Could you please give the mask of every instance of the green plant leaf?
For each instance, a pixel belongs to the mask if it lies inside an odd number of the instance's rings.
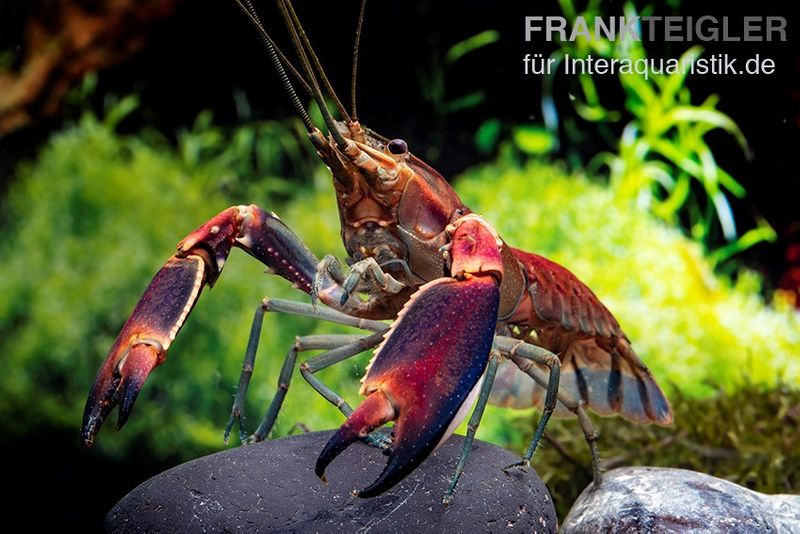
[[[694,64],[703,52],[703,46],[695,45],[684,52],[679,59],[681,67],[674,73],[665,78],[661,88],[661,103],[664,108],[669,109],[675,104],[678,93],[683,89],[686,76],[690,70],[687,68],[683,68],[684,64],[687,67]]]
[[[512,137],[516,146],[523,152],[529,155],[541,155],[549,153],[554,148],[554,141],[552,136],[548,130],[539,126],[527,125],[516,127],[512,132]]]
[[[486,94],[484,90],[478,90],[473,92],[456,98],[448,102],[444,105],[446,114],[449,114],[476,107],[482,103],[485,100]]]
[[[474,51],[487,46],[500,40],[500,35],[498,31],[494,30],[486,30],[455,44],[446,52],[444,59],[444,65],[450,66],[466,55]]]
[[[672,220],[677,214],[686,201],[690,193],[691,179],[687,174],[682,173],[675,182],[675,185],[670,194],[664,201],[657,202],[653,209],[657,215],[666,220]]]
[[[667,113],[665,120],[670,126],[680,122],[692,122],[711,125],[724,130],[733,136],[742,148],[748,153],[750,152],[749,146],[744,135],[732,119],[727,115],[717,110],[712,109],[683,106],[677,106]]]
[[[760,220],[758,227],[747,231],[735,241],[717,249],[711,253],[710,258],[717,263],[721,263],[761,242],[773,242],[777,240],[777,235],[772,227],[765,220]]]
[[[502,126],[500,120],[496,118],[491,118],[484,121],[478,128],[474,137],[475,146],[481,154],[488,154],[494,150],[499,141],[502,130]]]
[[[113,129],[129,115],[139,107],[140,101],[138,95],[127,95],[117,102],[108,106],[104,120],[104,125],[109,128]]]

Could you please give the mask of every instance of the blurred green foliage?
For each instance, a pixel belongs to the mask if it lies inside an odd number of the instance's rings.
[[[515,146],[524,153],[530,156],[543,156],[549,154],[555,147],[557,138],[551,134],[548,130],[542,127],[530,124],[515,127],[511,133],[511,138]]]
[[[739,236],[728,196],[744,198],[746,189],[719,165],[705,137],[717,129],[731,134],[749,159],[750,151],[744,135],[736,123],[727,115],[716,108],[720,98],[713,94],[700,104],[694,104],[686,80],[689,69],[703,53],[702,47],[694,46],[685,51],[678,60],[681,66],[676,72],[619,73],[617,77],[624,97],[625,112],[608,109],[603,103],[602,93],[591,74],[581,73],[569,77],[568,81],[573,87],[571,102],[575,112],[582,120],[592,123],[609,139],[609,124],[627,121],[619,138],[613,140],[615,151],[595,155],[586,165],[590,174],[598,173],[601,167],[608,167],[611,189],[621,198],[634,200],[650,209],[657,216],[673,224],[684,224],[692,237],[713,251],[712,260],[720,263],[762,241],[775,241],[776,233],[765,221],[759,220],[756,227]],[[574,41],[559,41],[560,48],[551,57],[558,64],[565,60],[584,59],[588,57],[645,62],[649,58],[642,41],[628,39],[610,40],[596,36],[591,40],[579,35]],[[572,0],[559,0],[562,11],[570,22],[581,16],[593,33],[594,18],[613,14],[602,10],[599,1],[589,0],[581,11]],[[553,80],[557,71],[553,69],[543,80],[543,115],[550,134],[557,139],[559,115],[552,96]],[[647,7],[639,14],[631,1],[623,5],[623,13],[628,20],[640,15],[650,15],[653,7]],[[527,143],[520,143],[515,134],[518,147],[525,153],[542,154],[540,149],[530,150]],[[583,136],[575,126],[569,126],[564,130],[568,137]]]
[[[727,479],[754,490],[766,493],[797,493],[800,488],[800,411],[800,389],[783,384],[773,388],[746,383],[732,394],[720,388],[713,397],[701,399],[693,398],[674,392],[671,399],[676,421],[672,427],[642,426],[615,418],[594,418],[600,434],[601,464],[608,470],[622,466],[641,465],[690,469]],[[591,466],[587,452],[587,446],[576,419],[553,419],[549,424],[545,441],[531,463],[548,486],[561,519],[565,516],[580,493],[591,481]],[[521,436],[539,420],[522,416],[509,422],[516,436]],[[529,445],[518,438],[510,447],[520,453]]]
[[[202,116],[193,130],[180,136],[177,148],[168,145],[156,135],[124,136],[114,133],[114,122],[85,115],[79,124],[55,135],[34,163],[21,167],[3,208],[0,277],[0,374],[0,429],[7,438],[49,426],[75,429],[76,442],[85,397],[99,365],[145,286],[179,240],[212,215],[232,204],[255,202],[278,213],[318,254],[331,253],[343,257],[331,179],[322,165],[312,164],[306,187],[298,188],[275,177],[284,161],[265,156],[255,168],[255,149],[282,154],[274,145],[303,141],[286,130],[284,140],[274,139],[275,130],[256,123],[231,133],[216,128]],[[590,285],[617,316],[639,352],[673,399],[712,398],[718,384],[734,395],[752,386],[776,385],[781,377],[795,385],[799,375],[800,323],[793,311],[763,305],[757,276],[745,273],[733,284],[715,276],[699,245],[581,175],[567,173],[561,166],[532,161],[521,167],[511,157],[470,171],[455,184],[466,202],[493,222],[510,244],[544,254],[565,265]],[[263,275],[263,266],[234,251],[217,285],[205,294],[172,348],[167,363],[153,373],[124,432],[114,436],[112,419],[99,435],[98,444],[107,454],[122,455],[133,447],[144,447],[160,457],[177,453],[185,459],[220,448],[253,313],[263,295],[307,300],[282,280]],[[311,320],[268,315],[249,397],[247,426],[252,432],[273,394],[282,358],[297,335],[345,330]],[[339,425],[342,416],[309,388],[296,373],[275,433],[285,435],[300,421],[315,430]],[[531,413],[489,408],[478,437],[520,450],[532,432]],[[321,377],[353,403],[358,402],[357,383],[369,355],[365,354],[321,373]],[[576,441],[575,458],[589,459],[573,424],[569,431]],[[609,430],[600,450],[616,451],[615,430]],[[557,486],[568,475],[547,474]],[[255,179],[254,172],[273,177],[264,184]],[[669,429],[655,435],[658,440],[675,432]],[[764,418],[782,417],[773,411],[761,413]],[[719,412],[719,425],[733,416]],[[288,190],[294,190],[288,203],[283,201]]]

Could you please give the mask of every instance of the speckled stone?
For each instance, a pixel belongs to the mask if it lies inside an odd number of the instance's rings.
[[[627,467],[605,473],[601,488],[593,489],[591,485],[582,493],[565,519],[562,529],[563,534],[596,532],[619,533],[791,533],[800,532],[800,495],[767,495],[755,492],[726,480],[693,471],[681,469],[645,467]]]
[[[447,507],[441,503],[463,442],[462,436],[454,436],[407,478],[386,494],[370,499],[361,499],[351,495],[350,491],[364,487],[375,479],[384,467],[386,459],[377,449],[358,443],[352,446],[333,462],[327,470],[328,484],[323,484],[313,472],[315,460],[332,432],[317,432],[268,441],[228,450],[185,463],[144,482],[119,502],[106,516],[105,528],[111,532],[214,532],[227,531],[332,532],[556,532],[557,519],[552,501],[544,484],[532,469],[505,474],[501,468],[519,459],[511,453],[488,443],[476,441],[452,503]]]

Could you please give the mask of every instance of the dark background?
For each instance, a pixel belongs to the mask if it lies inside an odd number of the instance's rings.
[[[541,79],[523,76],[521,59],[525,53],[550,52],[555,46],[524,42],[524,15],[560,15],[557,3],[437,2],[369,2],[362,40],[358,89],[359,115],[365,124],[387,136],[405,138],[413,151],[435,146],[439,154],[432,163],[448,178],[491,157],[477,153],[472,140],[476,129],[488,117],[499,117],[506,128],[526,122],[541,123]],[[788,246],[800,241],[800,85],[799,19],[795,0],[731,5],[728,1],[689,2],[675,10],[666,2],[655,2],[655,15],[726,15],[736,22],[746,15],[780,15],[788,18],[788,43],[706,43],[706,54],[723,52],[746,59],[756,53],[775,59],[776,73],[769,76],[698,76],[688,79],[695,103],[716,92],[721,98],[718,108],[732,117],[746,135],[754,154],[749,162],[729,135],[713,131],[708,138],[720,165],[746,186],[748,199],[733,204],[741,232],[754,225],[755,217],[763,217],[778,231],[779,242],[756,246],[741,257],[745,264],[766,274],[768,289],[776,286],[791,266],[785,257]],[[93,104],[100,111],[104,93],[139,94],[142,110],[124,122],[121,129],[132,132],[147,124],[169,136],[192,123],[200,110],[213,109],[216,123],[233,125],[241,120],[233,96],[236,91],[247,96],[252,119],[282,117],[292,114],[257,35],[232,2],[195,0],[181,4],[174,16],[153,26],[145,48],[125,63],[100,73]],[[78,420],[73,432],[42,428],[39,434],[10,444],[0,438],[2,456],[9,465],[25,467],[10,482],[20,508],[34,523],[98,528],[104,512],[136,484],[174,463],[175,459],[152,459],[142,450],[123,465],[78,448]],[[358,2],[297,2],[297,9],[340,96],[349,103],[350,68]],[[450,99],[483,88],[487,98],[481,106],[445,117],[430,102],[422,101],[420,88],[450,46],[485,29],[498,29],[502,40],[465,57],[448,73],[446,91]],[[66,116],[41,122],[0,140],[0,195],[5,191],[18,161],[32,158],[49,133],[71,118],[69,108]],[[0,6],[0,49],[18,48],[25,17],[48,7],[48,2],[1,1]],[[592,124],[577,122],[586,135],[579,144],[563,145],[556,158],[577,155],[585,162],[595,153],[614,149]],[[595,78],[606,107],[620,109],[623,101],[614,79]],[[289,48],[275,8],[259,5],[265,23],[286,52]],[[645,44],[650,57],[678,57],[690,44],[653,42]],[[556,83],[556,104],[561,114],[570,114],[569,81],[562,75]],[[622,2],[603,2],[604,13],[620,15]],[[624,122],[611,127],[617,137]]]

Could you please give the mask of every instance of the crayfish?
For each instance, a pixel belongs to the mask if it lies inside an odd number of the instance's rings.
[[[114,343],[90,391],[83,420],[82,440],[89,447],[108,413],[119,403],[119,427],[125,423],[147,375],[165,360],[169,348],[206,286],[212,286],[220,275],[232,248],[239,247],[311,297],[311,303],[265,298],[255,315],[240,382],[225,438],[241,415],[265,312],[296,314],[356,327],[370,332],[363,336],[328,335],[299,337],[283,364],[278,391],[253,439],[265,439],[275,423],[300,351],[326,350],[299,366],[303,376],[314,389],[339,408],[347,419],[322,450],[314,470],[323,480],[326,466],[352,442],[362,440],[385,448],[390,460],[378,480],[356,494],[366,498],[387,491],[411,472],[450,435],[476,403],[456,471],[444,499],[449,503],[463,469],[487,401],[523,407],[543,400],[543,412],[527,452],[515,466],[528,466],[552,413],[576,414],[590,448],[596,485],[601,480],[596,441],[598,436],[585,410],[618,415],[640,423],[670,424],[672,410],[649,370],[638,357],[616,319],[587,286],[565,268],[541,256],[516,249],[504,242],[490,223],[464,205],[447,181],[435,170],[413,154],[404,140],[386,138],[360,124],[354,104],[350,113],[340,103],[328,81],[289,0],[277,0],[301,65],[299,71],[278,51],[249,0],[235,0],[255,26],[313,146],[333,177],[349,271],[345,272],[336,257],[317,258],[277,216],[255,205],[228,207],[182,240],[173,256],[154,277]],[[354,411],[314,373],[377,346],[360,387],[366,398]],[[308,90],[322,111],[325,133],[315,125],[295,91],[290,73]],[[373,431],[394,420],[391,437]],[[326,96],[336,104],[340,117],[337,121],[327,107]]]

